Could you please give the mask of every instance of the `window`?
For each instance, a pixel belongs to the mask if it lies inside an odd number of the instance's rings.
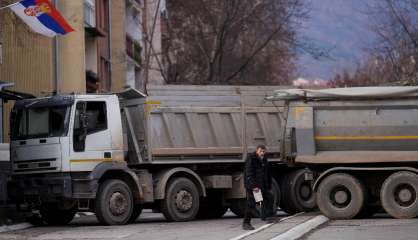
[[[86,116],[87,134],[91,134],[97,132],[107,129],[106,103],[104,102],[86,102]],[[74,131],[76,132],[80,130],[80,112],[83,108],[77,107],[76,110],[74,127]],[[77,105],[82,104],[84,103],[82,102],[78,102]]]
[[[85,0],[84,3],[84,20],[85,26],[90,27],[96,27],[96,14],[95,5],[95,1],[91,0]]]
[[[57,106],[55,107],[44,107],[32,108],[20,109],[12,113],[12,140],[53,137],[58,137],[65,136],[67,132],[68,118],[70,107],[64,106]]]
[[[106,105],[105,102],[88,102],[86,107],[87,125],[87,134],[88,134],[100,131],[107,129]]]

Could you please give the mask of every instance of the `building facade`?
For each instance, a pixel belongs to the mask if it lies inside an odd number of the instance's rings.
[[[67,35],[53,38],[48,38],[33,32],[15,15],[8,9],[0,11],[0,80],[14,83],[13,90],[29,93],[38,96],[44,96],[56,93],[102,93],[119,91],[127,87],[133,87],[144,91],[146,84],[164,84],[157,61],[161,50],[161,31],[160,24],[161,10],[165,5],[163,0],[50,0],[75,30]],[[3,111],[3,118],[8,119],[12,103],[7,103]],[[8,140],[8,121],[3,121],[4,137]],[[0,0],[0,6],[5,6],[18,0]]]

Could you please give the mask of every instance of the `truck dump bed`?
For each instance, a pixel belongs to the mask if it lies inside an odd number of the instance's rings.
[[[257,144],[265,144],[272,155],[272,160],[277,160],[280,152],[281,126],[280,108],[269,101],[265,101],[266,97],[273,94],[273,89],[277,89],[277,86],[196,86],[164,85],[166,86],[148,86],[148,96],[140,99],[127,99],[120,101],[124,117],[124,125],[129,148],[127,150],[129,163],[133,164],[150,163],[168,164],[181,163],[232,162],[241,162],[247,153],[253,151]]]
[[[295,142],[295,148],[291,151],[296,163],[321,164],[338,164],[381,163],[418,162],[418,87],[374,87],[372,88],[350,88],[340,89],[306,90],[301,89],[276,91],[269,99],[276,100],[289,100],[288,122],[286,128],[290,132],[295,132],[291,137]]]

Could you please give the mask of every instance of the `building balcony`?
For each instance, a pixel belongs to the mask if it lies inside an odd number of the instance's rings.
[[[139,42],[133,39],[128,35],[126,35],[126,52],[127,56],[134,60],[138,66],[141,65],[142,59],[142,48]]]
[[[97,26],[96,20],[97,16],[96,9],[96,5],[94,0],[85,0],[84,3],[84,26],[86,31],[90,36],[97,37],[102,37],[106,36],[106,33],[99,29]]]
[[[85,27],[92,28],[96,27],[96,14],[94,1],[89,1],[85,0],[84,3],[84,21]]]

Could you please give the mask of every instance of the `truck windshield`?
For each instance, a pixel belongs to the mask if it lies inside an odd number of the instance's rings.
[[[68,106],[50,106],[48,107],[28,108],[18,109],[12,113],[12,129],[11,140],[17,140],[39,138],[56,137],[63,136],[67,134],[68,124],[69,119],[70,107]]]

